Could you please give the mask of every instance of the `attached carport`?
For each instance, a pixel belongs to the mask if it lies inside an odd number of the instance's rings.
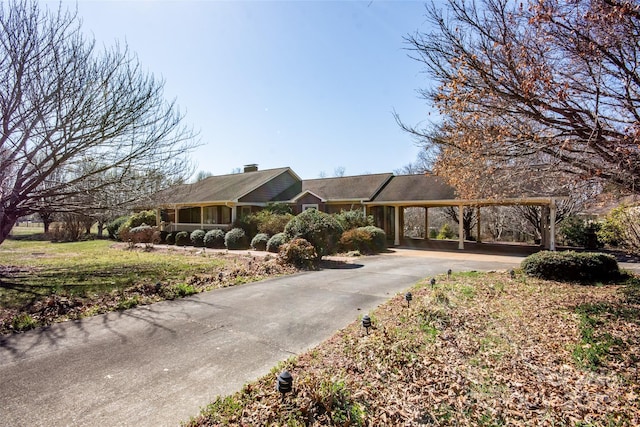
[[[483,199],[458,199],[455,194],[455,190],[440,178],[432,175],[407,175],[394,177],[372,201],[365,203],[369,211],[382,207],[385,213],[388,208],[393,208],[393,230],[388,229],[391,224],[384,220],[385,232],[393,235],[394,245],[399,246],[403,238],[404,220],[403,214],[404,208],[413,207],[421,207],[425,209],[425,230],[428,230],[428,209],[435,207],[456,207],[459,213],[457,217],[461,218],[465,208],[473,208],[478,210],[477,217],[478,236],[480,236],[481,219],[480,208],[488,206],[507,206],[518,205],[541,206],[543,218],[542,240],[541,244],[547,249],[556,250],[555,236],[556,232],[555,227],[557,207],[557,202],[565,198],[563,195],[510,197]],[[458,249],[463,250],[465,246],[463,221],[459,220],[459,234]],[[428,234],[424,237],[428,241]]]

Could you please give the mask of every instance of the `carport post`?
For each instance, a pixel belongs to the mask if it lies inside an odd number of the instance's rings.
[[[425,229],[425,234],[424,238],[425,240],[429,240],[429,226],[428,211],[428,207],[426,207],[424,208],[425,218],[425,225],[424,223]]]
[[[400,207],[395,205],[394,210],[395,208],[394,221],[394,228],[395,232],[394,241],[394,245],[399,246],[400,244]]]
[[[463,218],[464,212],[464,205],[459,205],[458,208],[459,231],[459,249],[462,250],[464,249],[464,216]]]
[[[555,245],[555,233],[556,211],[556,207],[555,200],[551,198],[550,207],[550,221],[549,248],[552,252],[556,250]]]

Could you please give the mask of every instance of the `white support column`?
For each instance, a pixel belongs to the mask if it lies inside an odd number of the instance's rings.
[[[459,249],[462,250],[464,249],[464,217],[463,219],[464,212],[464,208],[463,204],[458,206],[459,232]]]
[[[557,208],[554,199],[551,199],[550,207],[550,211],[549,228],[550,229],[549,236],[549,248],[552,252],[556,250],[555,243],[555,230],[556,214]]]
[[[200,227],[202,229],[204,229],[204,206],[201,206],[200,209],[201,212],[200,213],[201,220]]]
[[[236,206],[232,206],[231,209],[231,222],[232,224],[236,221],[237,217],[237,208]]]
[[[477,206],[477,237],[476,241],[477,243],[481,243],[481,217],[480,206]]]
[[[424,224],[425,228],[425,235],[424,239],[427,240],[429,240],[429,226],[428,211],[428,207],[426,207],[424,208],[425,216],[425,220]]]
[[[394,210],[394,245],[398,246],[399,244],[400,246],[400,207],[395,205]]]
[[[178,224],[179,222],[179,210],[176,206],[176,208],[174,208],[174,224],[171,231],[177,231],[177,228],[175,224]]]

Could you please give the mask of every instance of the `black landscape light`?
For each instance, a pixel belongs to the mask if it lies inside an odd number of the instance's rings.
[[[371,319],[370,319],[369,315],[364,315],[362,319],[362,325],[366,330],[367,336],[368,334],[368,330],[372,325]]]
[[[292,391],[293,379],[292,375],[286,370],[280,373],[277,378],[276,388],[282,395],[283,402],[285,398],[285,394]]]
[[[407,292],[405,295],[405,300],[407,301],[407,305],[409,308],[410,302],[412,300],[412,296],[411,292]]]
[[[450,279],[452,274],[452,270],[450,269],[448,269],[447,274],[448,279]]]
[[[434,278],[433,277],[430,281],[431,286],[432,288],[434,287],[436,283],[436,279]]]
[[[511,269],[510,271],[510,275],[511,279],[515,279],[516,274],[514,269]]]

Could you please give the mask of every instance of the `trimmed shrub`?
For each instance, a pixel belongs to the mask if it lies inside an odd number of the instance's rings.
[[[110,239],[114,239],[114,240],[118,239],[118,231],[123,224],[129,220],[129,216],[120,216],[107,224],[105,228],[106,228]]]
[[[356,210],[343,210],[338,214],[334,215],[336,219],[340,224],[344,231],[355,229],[360,227],[373,226],[373,216],[366,216],[362,209],[358,209]]]
[[[214,229],[206,232],[205,236],[203,241],[206,248],[225,248],[225,232],[219,229]]]
[[[185,231],[179,231],[175,236],[175,244],[178,246],[186,246],[190,244],[191,242],[189,233]]]
[[[344,232],[340,240],[340,249],[343,251],[352,251],[356,250],[363,254],[371,254],[380,252],[386,248],[386,235],[383,230],[373,226],[369,226],[365,227],[360,227],[350,230]]]
[[[251,247],[256,250],[263,251],[265,251],[269,237],[267,234],[263,233],[259,233],[252,239],[251,243]]]
[[[619,279],[621,275],[616,259],[610,255],[601,253],[579,252],[568,251],[562,252],[542,251],[529,256],[522,261],[521,266],[524,272],[529,276],[550,280],[589,283],[600,281],[604,282]]]
[[[191,244],[195,247],[203,247],[204,245],[204,238],[206,234],[204,230],[195,230],[191,233],[190,238]]]
[[[286,237],[290,241],[296,238],[302,238],[308,241],[315,248],[317,259],[336,251],[338,243],[343,231],[342,227],[334,217],[316,209],[307,209],[292,219],[285,228],[284,232]]]
[[[178,232],[177,231],[173,231],[173,232],[168,233],[165,238],[165,243],[168,245],[174,245],[175,243],[175,239]]]
[[[311,243],[302,238],[296,238],[281,246],[279,253],[279,258],[282,262],[294,265],[300,267],[309,268],[313,266],[314,260],[318,259],[315,249]]]
[[[377,252],[375,253],[384,251],[387,247],[387,238],[386,234],[384,230],[380,228],[375,226],[370,225],[363,228],[372,236],[373,249]]]
[[[248,239],[245,232],[242,228],[234,228],[226,233],[224,242],[227,249],[232,250],[247,249],[249,245],[248,244]]]
[[[284,233],[278,233],[270,237],[267,243],[266,248],[267,251],[273,253],[278,253],[282,245],[286,244],[286,237]]]

